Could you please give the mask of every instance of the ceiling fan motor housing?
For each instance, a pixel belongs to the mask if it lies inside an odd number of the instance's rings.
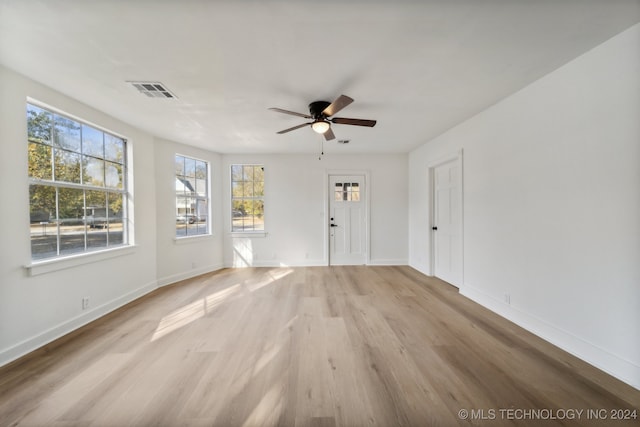
[[[309,104],[309,108],[310,114],[315,120],[323,120],[327,118],[322,112],[332,103],[325,101],[316,101]]]

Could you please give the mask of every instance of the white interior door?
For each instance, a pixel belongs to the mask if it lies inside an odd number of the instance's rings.
[[[366,207],[365,176],[361,175],[351,175],[345,176],[329,175],[329,265],[359,265],[366,264]]]
[[[457,159],[433,168],[434,220],[432,226],[434,249],[434,275],[454,285],[462,286],[462,204],[461,161]]]

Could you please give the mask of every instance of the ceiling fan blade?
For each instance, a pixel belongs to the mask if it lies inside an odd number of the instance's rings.
[[[329,141],[335,139],[335,136],[331,128],[330,128],[323,134],[326,141]]]
[[[357,119],[351,118],[341,118],[337,117],[329,120],[333,123],[340,124],[361,126],[372,127],[378,122],[375,120]]]
[[[344,108],[350,104],[355,101],[353,99],[345,95],[340,95],[337,99],[323,110],[321,113],[328,117],[333,115]]]
[[[283,134],[297,129],[313,124],[311,123],[303,123],[303,124],[292,127],[281,131],[277,132],[277,134]]]
[[[310,115],[306,114],[299,113],[291,111],[273,107],[268,109],[274,111],[281,113],[292,115],[309,119],[313,118]]]

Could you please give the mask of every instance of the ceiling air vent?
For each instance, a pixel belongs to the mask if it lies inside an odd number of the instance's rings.
[[[141,93],[151,98],[167,98],[172,99],[177,98],[174,94],[169,91],[163,84],[159,82],[135,81],[130,81],[126,83],[129,83],[134,87]]]

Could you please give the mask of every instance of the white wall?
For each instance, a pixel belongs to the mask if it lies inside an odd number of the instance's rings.
[[[151,136],[0,66],[0,146],[2,150],[0,157],[0,235],[2,239],[0,246],[0,365],[42,345],[63,334],[155,288],[156,284],[156,237],[154,169],[153,143]],[[29,218],[26,136],[26,105],[28,96],[59,109],[127,137],[132,150],[132,162],[135,173],[133,180],[135,218],[146,218],[135,225],[135,248],[113,258],[91,257],[95,262],[30,277],[24,266],[30,263]],[[90,296],[90,309],[82,310],[81,299]]]
[[[243,265],[238,260],[238,253],[249,259],[249,265],[327,265],[327,220],[325,210],[327,199],[327,171],[363,171],[370,174],[370,264],[407,264],[408,197],[407,188],[407,154],[369,155],[326,155],[319,161],[317,155],[305,154],[285,155],[223,155],[223,177],[225,248],[224,260],[226,266]],[[230,164],[263,164],[265,168],[265,217],[267,236],[251,238],[230,236]]]
[[[223,267],[223,253],[222,249],[223,241],[222,201],[221,197],[222,179],[221,155],[197,148],[160,139],[156,139],[154,144],[155,156],[157,235],[157,268],[158,284],[163,285],[176,282],[183,279],[218,269]],[[184,239],[175,239],[176,224],[175,209],[175,154],[181,154],[209,162],[211,178],[211,217],[209,221],[213,235]]]
[[[482,113],[410,153],[409,192],[410,265],[426,273],[431,272],[427,165],[436,159],[463,149],[464,175],[464,277],[461,292],[591,363],[640,389],[640,25],[636,25]],[[510,294],[511,304],[505,304],[505,294]]]

